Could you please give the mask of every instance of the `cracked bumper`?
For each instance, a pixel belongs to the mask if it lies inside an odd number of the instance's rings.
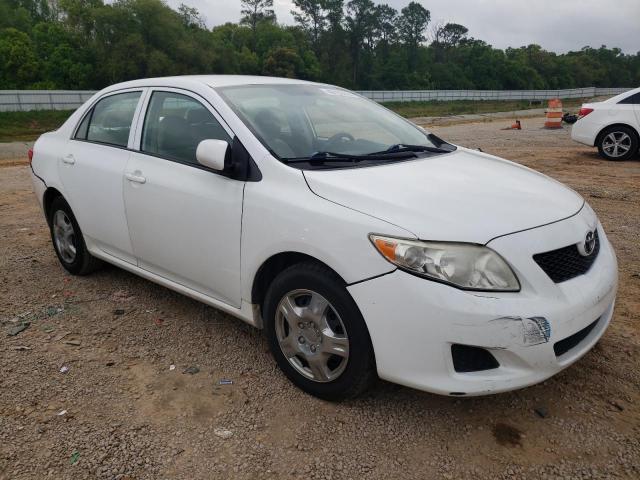
[[[591,212],[589,208],[585,213],[554,225],[498,239],[491,246],[508,259],[519,253],[520,260],[511,262],[520,278],[525,279],[521,293],[493,293],[463,291],[398,271],[348,288],[361,310],[370,332],[375,354],[379,376],[385,380],[434,393],[476,395],[496,393],[524,387],[543,381],[575,362],[593,347],[605,331],[612,317],[617,287],[617,265],[614,253],[602,229],[598,226],[602,245],[597,259],[587,273],[555,285],[531,259],[532,253],[543,251],[541,245],[550,238],[563,246],[575,230],[583,234],[581,223]],[[500,364],[498,368],[470,373],[461,373],[454,370],[451,349],[453,343],[488,349]],[[572,348],[557,357],[554,344],[581,331],[598,319],[596,326]],[[531,318],[544,318],[548,324],[547,338],[527,337],[527,332],[532,333]]]

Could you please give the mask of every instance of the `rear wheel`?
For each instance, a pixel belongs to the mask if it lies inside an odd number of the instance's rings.
[[[358,308],[346,289],[342,280],[328,268],[313,262],[305,262],[290,267],[277,276],[268,289],[264,306],[265,324],[271,350],[280,368],[293,383],[306,392],[323,399],[336,401],[357,396],[366,390],[376,378],[372,349],[368,331]]]
[[[638,150],[638,136],[635,131],[628,127],[622,126],[616,126],[607,129],[600,134],[597,144],[599,154],[603,157],[609,160],[626,160],[632,157]]]
[[[76,275],[85,275],[91,273],[102,265],[102,262],[91,255],[87,249],[79,226],[67,202],[61,197],[57,197],[53,201],[49,210],[49,219],[50,231],[54,249],[62,266],[70,273]]]

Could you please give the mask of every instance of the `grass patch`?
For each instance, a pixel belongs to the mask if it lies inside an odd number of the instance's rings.
[[[23,141],[29,141],[37,139],[39,135],[45,132],[57,129],[73,112],[72,110],[42,110],[38,111],[16,112],[0,112],[0,142]]]
[[[520,101],[487,101],[459,100],[457,101],[437,101],[415,102],[387,102],[383,103],[384,106],[407,118],[427,116],[444,116],[468,114],[476,114],[500,112],[504,112],[537,108],[546,108],[547,101],[533,103],[526,100]],[[566,99],[562,101],[564,107],[575,107],[581,105],[586,99]]]

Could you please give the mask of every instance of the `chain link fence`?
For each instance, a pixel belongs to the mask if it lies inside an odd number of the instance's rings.
[[[564,99],[571,98],[589,98],[599,96],[616,95],[631,89],[629,88],[605,88],[588,87],[581,88],[558,90],[437,90],[393,91],[358,91],[364,96],[378,102],[444,101],[465,100],[519,100],[540,101],[556,98]],[[73,110],[79,107],[93,95],[96,91],[42,90],[0,90],[0,111],[62,110]]]

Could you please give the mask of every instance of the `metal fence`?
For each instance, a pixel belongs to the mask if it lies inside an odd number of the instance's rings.
[[[358,93],[378,102],[440,101],[469,100],[546,100],[553,98],[567,99],[572,98],[589,98],[599,96],[616,95],[627,91],[631,88],[605,88],[587,87],[581,88],[558,90],[433,90],[411,91],[362,91]]]
[[[582,88],[559,90],[438,90],[394,91],[363,91],[357,92],[377,102],[441,101],[464,100],[547,100],[553,98],[586,98],[609,95],[616,95],[626,91],[631,88],[605,88],[587,87]],[[39,90],[0,90],[0,111],[60,110],[72,110],[78,108],[93,95],[95,91]]]
[[[95,91],[48,90],[47,90],[0,90],[0,111],[19,111],[42,110],[73,110],[79,107],[93,95]]]

